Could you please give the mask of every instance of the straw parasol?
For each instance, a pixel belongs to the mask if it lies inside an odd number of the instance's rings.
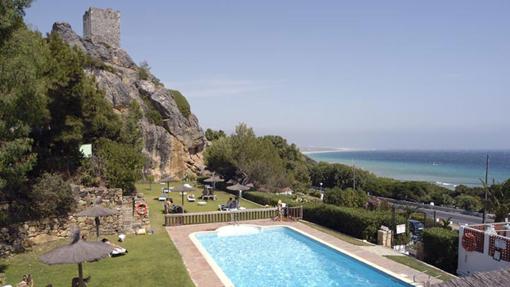
[[[217,182],[224,182],[224,180],[220,177],[216,175],[214,175],[204,180],[204,182],[205,182],[213,183],[213,188],[215,188],[216,181]]]
[[[194,189],[188,184],[184,184],[175,188],[175,191],[181,193],[181,204],[183,208],[183,213],[184,211],[184,192],[190,191]]]
[[[160,182],[168,183],[167,184],[167,190],[170,191],[169,186],[170,182],[173,180],[171,176],[167,176],[160,180]]]
[[[107,208],[104,207],[100,205],[101,201],[101,197],[97,197],[94,205],[91,207],[77,214],[76,215],[76,216],[83,217],[95,217],[96,233],[97,238],[99,238],[100,217],[115,215],[117,212],[114,210]]]
[[[242,191],[249,190],[250,188],[250,187],[237,183],[237,184],[230,186],[227,187],[227,189],[234,191],[239,191],[239,196],[241,199],[242,195]]]
[[[72,240],[70,244],[56,248],[42,255],[39,259],[43,262],[50,265],[59,264],[78,264],[79,286],[85,287],[83,279],[83,270],[82,263],[96,261],[109,256],[114,249],[111,245],[101,242],[94,241],[90,242],[80,239],[80,230],[78,229],[72,233]]]

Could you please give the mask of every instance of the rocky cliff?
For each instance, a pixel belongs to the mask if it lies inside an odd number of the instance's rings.
[[[97,64],[86,71],[95,77],[98,87],[104,91],[107,99],[118,113],[126,113],[131,101],[136,101],[141,106],[143,114],[140,124],[143,136],[144,147],[143,151],[149,159],[144,170],[145,174],[154,176],[156,180],[167,175],[182,177],[191,172],[196,173],[200,171],[203,165],[202,152],[206,142],[203,132],[195,115],[183,111],[176,100],[176,92],[166,88],[148,70],[136,65],[127,52],[120,48],[82,38],[74,32],[68,23],[54,23],[52,33],[57,33],[65,42],[80,49],[90,56]]]

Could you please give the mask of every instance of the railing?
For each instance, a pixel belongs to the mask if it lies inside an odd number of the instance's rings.
[[[298,220],[303,218],[303,207],[301,206],[297,206],[299,207],[288,207],[287,214],[287,215],[289,218]]]
[[[221,211],[205,212],[191,213],[169,214],[165,214],[165,226],[187,225],[194,224],[225,222],[232,222],[252,220],[274,218],[279,215],[279,210],[276,208],[267,208],[251,209],[228,211]],[[302,207],[288,207],[287,214],[288,218],[295,219],[293,220],[301,219],[303,215],[303,211]]]

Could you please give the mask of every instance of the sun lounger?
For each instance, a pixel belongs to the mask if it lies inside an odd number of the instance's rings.
[[[191,194],[187,196],[187,201],[190,202],[195,202],[196,199],[194,195],[192,194]]]

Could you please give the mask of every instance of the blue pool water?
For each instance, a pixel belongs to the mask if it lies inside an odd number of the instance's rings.
[[[373,286],[411,286],[404,282],[392,277],[353,258],[329,247],[289,228],[283,227],[264,228],[262,232],[250,235],[221,237],[214,232],[199,233],[195,236],[201,244],[235,286],[362,286],[366,287]]]

